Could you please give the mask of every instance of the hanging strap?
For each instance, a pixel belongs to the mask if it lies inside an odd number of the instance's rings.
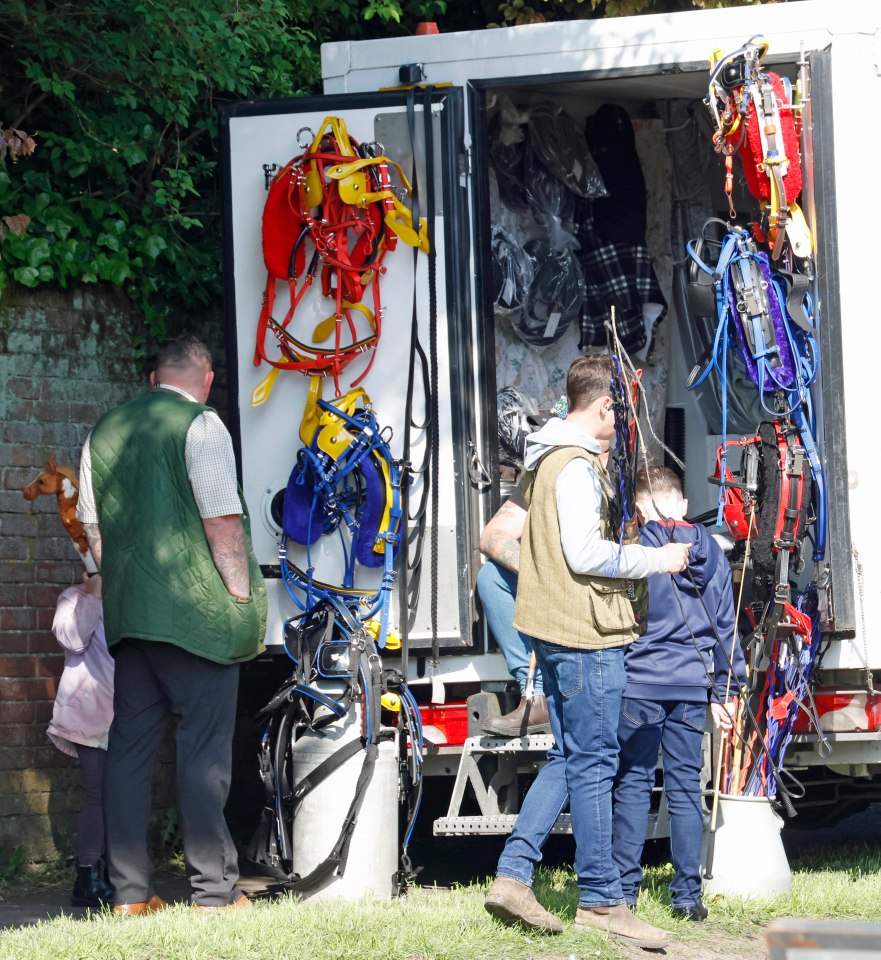
[[[422,478],[422,489],[418,501],[413,505],[410,482],[402,487],[402,549],[398,571],[400,587],[399,594],[401,607],[402,673],[407,677],[410,630],[414,621],[421,590],[422,563],[426,529],[428,506],[432,499],[433,445],[432,435],[437,431],[437,421],[433,417],[434,404],[432,386],[436,374],[419,336],[417,273],[418,256],[414,248],[413,269],[413,297],[411,315],[411,345],[405,406],[405,430],[402,470],[410,476]],[[416,87],[408,90],[406,112],[413,157],[412,193],[411,200],[413,222],[421,222],[420,212],[422,187],[418,175],[416,123]],[[422,463],[414,465],[411,459],[413,431],[423,431],[426,441]],[[425,219],[429,233],[429,278],[430,308],[433,276],[432,268],[434,246],[433,210]],[[417,376],[422,384],[425,415],[421,423],[413,418]],[[426,180],[429,180],[429,159],[433,159],[433,150],[426,158]],[[430,130],[430,106],[431,90],[427,88],[429,107],[427,138]],[[431,196],[432,186],[430,180],[424,187],[427,197]]]
[[[348,742],[324,760],[296,785],[291,792],[290,798],[295,802],[293,813],[294,817],[298,808],[306,797],[322,782],[345,762],[359,753],[364,748],[359,738]]]
[[[438,666],[439,656],[438,617],[439,551],[439,420],[438,319],[437,306],[436,251],[434,239],[434,141],[432,107],[432,86],[426,86],[423,91],[423,118],[425,138],[426,197],[426,217],[430,249],[428,267],[429,301],[429,344],[431,376],[430,395],[432,428],[430,437],[431,477],[431,506],[432,516],[431,539],[431,624],[432,634],[431,661],[434,666]]]
[[[367,749],[355,789],[355,794],[345,817],[341,831],[328,856],[304,877],[294,877],[281,883],[269,885],[267,893],[274,894],[285,891],[302,892],[318,886],[335,873],[340,877],[344,873],[352,837],[367,788],[372,777],[378,750],[377,743],[371,743]],[[362,747],[360,740],[354,740],[355,749],[346,756],[340,757],[332,768],[326,770],[325,776],[351,756],[355,755]],[[319,766],[322,767],[334,760],[347,749],[347,745]],[[309,788],[307,793],[321,782],[316,780]]]

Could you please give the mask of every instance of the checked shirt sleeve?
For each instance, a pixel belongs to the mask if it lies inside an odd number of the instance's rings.
[[[82,523],[98,523],[98,514],[93,491],[91,465],[91,453],[90,444],[91,434],[89,434],[82,449],[79,473],[79,485],[76,518]]]
[[[242,514],[242,505],[238,491],[235,459],[230,434],[214,411],[206,411],[198,416],[190,426],[186,438],[185,455],[188,474],[200,515],[203,519]]]

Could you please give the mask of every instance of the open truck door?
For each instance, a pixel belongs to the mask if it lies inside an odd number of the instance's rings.
[[[426,219],[429,239],[418,247],[400,241],[384,255],[375,299],[371,292],[352,310],[353,326],[340,332],[343,351],[360,337],[375,342],[319,386],[326,401],[356,385],[366,392],[392,455],[403,467],[405,517],[389,623],[401,626],[409,645],[436,659],[441,647],[468,647],[472,642],[472,584],[476,572],[475,499],[467,458],[474,432],[471,332],[467,277],[471,269],[463,171],[463,98],[461,88],[441,88],[240,103],[224,108],[221,117],[224,189],[225,255],[230,426],[241,465],[243,491],[252,514],[253,546],[267,580],[270,608],[266,645],[279,650],[285,621],[300,612],[285,583],[279,559],[280,545],[294,566],[320,582],[339,584],[346,558],[341,538],[323,535],[308,547],[282,536],[284,494],[302,442],[298,431],[315,381],[295,370],[274,368],[262,358],[282,357],[271,331],[281,329],[301,343],[332,351],[335,304],[333,289],[322,289],[324,253],[305,243],[297,284],[268,283],[260,234],[270,186],[293,157],[304,154],[323,130],[343,126],[365,156],[387,156],[398,218]],[[354,587],[377,590],[384,571],[355,564]],[[274,296],[269,330],[258,329],[267,291]],[[409,667],[424,674],[425,662],[420,658]],[[291,301],[302,295],[290,317]]]

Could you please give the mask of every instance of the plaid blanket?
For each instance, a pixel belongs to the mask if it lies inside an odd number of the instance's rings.
[[[595,226],[591,201],[583,201],[577,204],[575,233],[581,248],[578,255],[584,270],[586,286],[586,303],[581,318],[581,334],[579,348],[605,345],[607,341],[605,325],[610,318],[610,308],[614,305],[618,335],[625,350],[632,352],[644,347],[648,338],[642,312],[644,303],[662,304],[662,309],[655,322],[655,327],[667,313],[667,303],[660,288],[647,247],[642,243],[611,242],[603,240]]]

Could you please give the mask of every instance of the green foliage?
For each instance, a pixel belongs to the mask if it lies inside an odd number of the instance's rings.
[[[4,0],[0,44],[0,129],[4,148],[0,150],[0,295],[10,280],[30,288],[41,284],[108,283],[127,292],[143,313],[147,333],[160,336],[173,311],[198,311],[219,300],[222,291],[218,170],[217,111],[223,102],[319,92],[321,41],[410,34],[421,20],[438,20],[443,31],[484,27],[501,14],[503,24],[629,13],[699,4],[723,4],[734,0],[471,0],[192,0]],[[23,163],[24,146],[37,147]]]
[[[143,0],[124,5],[112,0],[90,0],[90,4],[47,0],[6,0],[0,72],[3,113],[13,127],[27,126],[37,140],[37,150],[27,163],[0,163],[0,215],[16,212],[31,218],[27,231],[3,238],[0,283],[9,278],[31,288],[43,283],[105,282],[125,289],[143,310],[148,329],[159,334],[171,309],[181,306],[197,307],[218,296],[220,266],[217,185],[217,107],[225,101],[251,97],[290,96],[316,90],[319,78],[319,44],[311,23],[317,4],[254,0],[236,5],[220,0]]]
[[[18,847],[13,850],[6,865],[0,868],[0,900],[8,900],[12,898],[62,886],[67,887],[74,879],[73,857],[67,858],[59,856],[53,860],[37,864],[28,862],[25,847]]]
[[[399,0],[367,0],[362,15],[363,21],[368,22],[376,17],[385,24],[393,23],[400,24],[404,21],[404,11]],[[421,0],[421,2],[415,2],[407,4],[407,21],[415,23],[434,20],[447,12],[448,4],[445,0]]]
[[[165,859],[176,856],[182,849],[182,842],[177,807],[169,806],[163,812],[161,817],[158,840],[160,855]]]

